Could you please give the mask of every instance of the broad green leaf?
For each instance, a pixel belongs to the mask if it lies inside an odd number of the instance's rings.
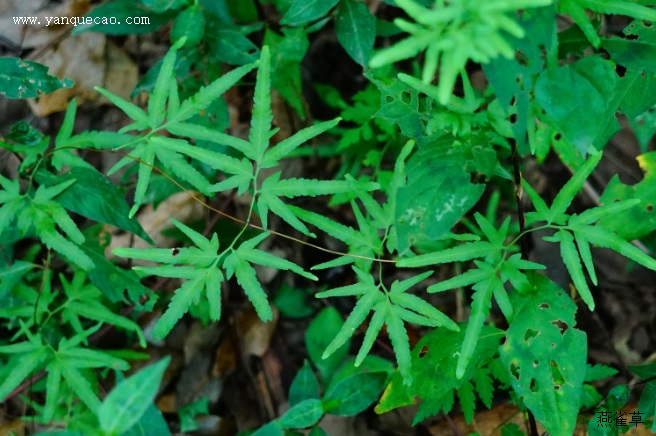
[[[49,75],[47,66],[34,62],[12,57],[4,57],[0,59],[0,81],[2,84],[0,87],[0,94],[7,98],[16,99],[38,98],[42,95],[51,93],[61,88],[69,88],[73,86],[73,81],[67,78],[61,80],[55,76]]]
[[[590,290],[583,272],[580,258],[574,243],[574,239],[571,233],[562,229],[554,235],[554,239],[560,241],[560,250],[563,261],[578,292],[591,311],[594,310],[595,304]]]
[[[580,233],[591,243],[602,247],[609,248],[630,259],[652,270],[656,270],[656,259],[655,259],[633,245],[614,233],[600,226],[584,227],[576,231]]]
[[[304,359],[304,364],[293,380],[289,390],[289,403],[291,408],[303,401],[310,399],[318,399],[320,396],[320,390],[319,383],[308,361]]]
[[[446,140],[441,143],[423,147],[412,155],[406,163],[406,171],[408,178],[406,185],[398,189],[395,201],[395,224],[398,240],[398,249],[401,253],[417,242],[425,240],[435,240],[446,234],[478,201],[484,190],[484,184],[471,184],[471,175],[466,169],[466,157],[461,149],[446,145]]]
[[[461,262],[484,257],[498,249],[487,241],[473,241],[451,248],[435,252],[408,258],[402,259],[397,262],[397,267],[410,268],[453,262]]]
[[[321,376],[322,380],[326,381],[330,379],[335,371],[343,362],[349,352],[350,340],[348,340],[328,357],[323,359],[322,355],[327,347],[343,326],[344,321],[339,313],[334,307],[328,306],[318,313],[310,324],[305,333],[306,346],[308,351],[308,355],[313,364],[317,367]]]
[[[622,183],[617,175],[613,176],[599,200],[605,207],[614,209],[599,221],[599,225],[616,233],[627,240],[638,239],[646,236],[656,230],[656,212],[653,208],[656,204],[656,152],[649,152],[638,157],[638,161],[645,174],[641,181],[633,185],[626,185]],[[634,207],[619,209],[620,205],[628,204],[632,201],[639,200],[640,204]]]
[[[339,6],[335,20],[335,29],[337,37],[340,43],[353,60],[365,67],[367,66],[373,47],[376,35],[376,19],[369,11],[368,7],[364,2],[353,0],[342,0]]]
[[[176,18],[173,23],[170,34],[170,39],[172,43],[177,43],[182,38],[186,38],[183,45],[186,47],[195,47],[200,44],[204,36],[206,20],[202,9],[197,4],[193,4],[180,13]]]
[[[260,57],[260,49],[248,36],[241,28],[233,26],[232,17],[227,24],[212,19],[208,20],[205,36],[205,43],[208,49],[207,54],[211,59],[219,62],[223,62],[233,65],[243,65],[257,61]]]
[[[506,342],[499,347],[501,360],[506,368],[513,388],[525,404],[550,434],[572,434],[577,420],[579,406],[586,369],[587,344],[585,333],[575,328],[575,316],[576,306],[565,292],[546,278],[537,274],[530,274],[531,283],[537,288],[535,292],[514,295],[515,318],[509,328]]]
[[[251,436],[284,436],[285,432],[278,424],[276,421],[273,421],[261,427],[258,430],[251,434]]]
[[[100,428],[109,434],[123,434],[137,423],[151,405],[157,393],[164,372],[170,361],[169,356],[143,369],[118,384],[107,396],[100,407],[98,413]]]
[[[509,39],[516,50],[517,56],[509,58],[497,57],[488,63],[482,65],[486,76],[505,114],[509,116],[514,115],[516,120],[511,124],[513,134],[519,149],[523,153],[529,150],[526,143],[528,134],[534,124],[530,108],[536,79],[546,66],[556,66],[558,59],[558,42],[555,4],[533,10],[528,14],[522,14],[519,23],[525,33],[526,37]],[[529,144],[531,152],[535,150],[535,144]]]
[[[598,56],[592,56],[583,58],[572,64],[545,70],[537,81],[535,89],[535,98],[546,113],[548,121],[584,156],[588,153],[591,146],[599,150],[605,146],[608,139],[602,134],[605,130],[598,128],[605,125],[610,113],[614,114],[617,109],[613,104],[614,91],[618,78],[610,62]]]
[[[260,319],[265,322],[272,320],[273,314],[265,292],[257,279],[255,270],[246,260],[238,256],[235,271],[237,281],[242,288],[253,305]]]
[[[75,35],[85,32],[96,32],[111,35],[121,35],[144,34],[150,33],[159,29],[165,24],[173,19],[177,15],[177,10],[162,10],[162,12],[155,12],[147,7],[144,2],[135,3],[130,0],[116,0],[96,7],[84,17],[87,21],[83,24],[76,25],[72,33]],[[136,21],[137,18],[145,17],[143,20]],[[85,24],[90,22],[94,24]]]
[[[303,121],[305,117],[305,103],[303,97],[303,87],[301,75],[301,63],[305,57],[310,45],[307,34],[307,30],[301,27],[297,28],[289,28],[285,27],[281,28],[282,35],[267,27],[264,38],[264,44],[271,49],[271,85],[291,106]]]
[[[45,182],[51,185],[71,180],[79,180],[81,183],[75,183],[56,197],[57,201],[66,209],[91,219],[95,221],[115,226],[134,234],[152,244],[153,242],[136,219],[128,218],[130,208],[124,198],[124,193],[108,179],[95,169],[80,167],[73,167],[66,173],[56,176],[40,171],[36,175],[37,180]]]
[[[280,21],[280,24],[295,26],[303,25],[321,18],[329,12],[337,4],[339,0],[294,0],[294,1]]]
[[[652,73],[656,73],[656,62],[653,60],[656,55],[656,38],[653,31],[651,23],[643,21],[635,20],[625,28],[623,32],[628,38],[620,38],[616,37],[602,40],[602,46],[618,64],[637,71],[645,70]],[[656,20],[656,13],[654,13],[655,18]]]
[[[557,194],[551,206],[548,217],[548,222],[552,222],[559,219],[567,210],[577,193],[581,191],[583,185],[586,180],[594,170],[602,157],[602,153],[598,152],[590,155],[586,161],[574,174]]]
[[[324,413],[323,405],[321,400],[317,398],[310,398],[302,401],[289,409],[283,416],[278,419],[278,424],[281,428],[290,429],[310,427],[314,425],[323,417]]]
[[[249,140],[254,150],[257,162],[261,162],[263,155],[269,144],[269,140],[274,133],[271,129],[273,118],[271,110],[270,79],[270,54],[268,46],[264,46],[262,49],[253,100],[254,102],[249,136]]]
[[[332,414],[340,416],[354,416],[364,411],[376,400],[384,386],[387,376],[384,372],[364,372],[362,373],[357,373],[346,378],[334,380],[326,390],[323,401],[326,412]]]

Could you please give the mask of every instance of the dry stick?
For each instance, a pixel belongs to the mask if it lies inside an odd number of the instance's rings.
[[[517,212],[519,224],[520,237],[521,257],[528,260],[529,251],[528,240],[524,234],[526,224],[524,207],[522,201],[522,179],[520,167],[520,158],[516,141],[515,139],[509,139],[511,145],[512,153],[513,172],[515,188],[515,198],[517,206]],[[538,436],[538,432],[536,420],[530,409],[527,409],[530,431],[530,436]]]

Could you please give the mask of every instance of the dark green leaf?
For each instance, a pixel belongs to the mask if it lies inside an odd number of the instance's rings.
[[[322,401],[317,398],[313,398],[304,400],[294,406],[285,413],[278,421],[279,426],[286,429],[305,428],[312,426],[318,422],[324,416],[324,411]]]
[[[324,398],[324,405],[328,413],[341,416],[352,416],[362,412],[370,406],[379,396],[384,386],[387,376],[385,373],[377,372],[372,373],[357,373],[344,379],[337,379],[333,381],[326,391]]]
[[[280,24],[284,25],[299,26],[316,20],[327,14],[340,0],[295,0],[282,18]]]
[[[344,322],[340,314],[331,306],[319,312],[308,328],[305,335],[308,354],[312,362],[317,368],[321,376],[322,380],[326,381],[330,379],[335,370],[341,365],[348,354],[350,341],[348,341],[327,358],[323,359],[322,356],[326,348],[337,334],[340,330]]]
[[[359,64],[366,67],[368,63],[374,43],[376,35],[376,19],[369,11],[368,7],[364,2],[353,0],[342,0],[339,7],[336,17],[335,28],[338,40],[350,56]]]
[[[53,92],[61,88],[69,88],[73,85],[73,81],[66,78],[62,80],[54,76],[49,75],[47,66],[31,61],[25,61],[18,58],[10,57],[4,57],[0,59],[0,94],[8,98],[17,99],[36,98]]]

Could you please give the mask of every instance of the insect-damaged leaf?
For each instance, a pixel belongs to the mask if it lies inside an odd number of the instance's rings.
[[[456,222],[478,202],[484,190],[484,184],[471,184],[471,174],[466,170],[467,160],[463,149],[445,143],[432,146],[424,146],[409,159],[406,165],[406,172],[409,176],[407,184],[398,189],[396,199],[395,220],[398,236],[398,251],[402,252],[415,243],[424,240],[435,240],[446,234]]]
[[[576,307],[565,291],[546,278],[537,274],[529,273],[530,280],[535,288],[534,292],[514,294],[513,307],[517,308],[514,320],[507,332],[507,341],[499,348],[501,360],[508,371],[513,388],[538,421],[543,424],[549,433],[556,435],[572,434],[576,423],[586,368],[587,342],[585,333],[574,328]]]

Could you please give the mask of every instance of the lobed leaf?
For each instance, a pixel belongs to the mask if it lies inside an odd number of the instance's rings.
[[[397,262],[397,266],[405,268],[410,267],[420,267],[429,265],[456,262],[461,262],[483,257],[499,249],[486,241],[474,241],[462,245],[436,252],[420,255],[410,258],[402,259]]]

